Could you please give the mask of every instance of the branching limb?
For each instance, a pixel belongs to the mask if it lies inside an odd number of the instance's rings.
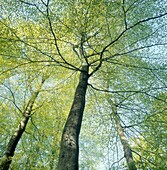
[[[125,30],[128,28],[127,23],[126,15],[125,4],[125,0],[123,0],[122,9],[123,9],[124,21]]]
[[[167,11],[166,13],[164,13],[154,17],[150,17],[139,21],[134,24],[133,25],[128,27],[121,32],[117,37],[116,39],[112,41],[107,45],[105,46],[101,52],[103,55],[104,51],[116,42],[128,31],[143,23],[153,20],[163,17],[167,15]]]
[[[10,101],[11,101],[21,114],[22,112],[22,111],[16,103],[15,96],[15,95],[11,88],[6,85],[3,83],[3,87],[4,86],[10,91],[12,98],[13,99],[6,98],[0,95],[0,97],[1,97]]]
[[[115,91],[110,90],[97,88],[93,86],[93,85],[88,83],[89,86],[95,90],[103,92],[114,93],[118,93],[116,94],[123,93],[133,93],[133,95],[137,94],[138,93],[144,94],[157,100],[159,100],[165,103],[166,103],[166,101],[162,99],[148,93],[150,90],[150,88],[147,88],[139,90],[113,90]],[[152,88],[151,90],[166,89],[166,87],[159,87],[157,88]]]
[[[44,15],[46,14],[38,7],[39,6],[34,3],[27,2],[22,0],[19,0],[21,3],[31,6],[35,7],[38,11]],[[46,4],[44,3],[43,3],[44,5]]]

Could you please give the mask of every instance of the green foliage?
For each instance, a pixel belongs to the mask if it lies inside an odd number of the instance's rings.
[[[167,129],[166,123],[167,119],[167,110],[166,105],[165,105],[161,102],[155,99],[152,104],[152,107],[151,112],[149,115],[145,116],[145,121],[143,127],[144,130],[141,138],[137,139],[136,145],[135,146],[135,150],[138,153],[136,157],[138,166],[139,168],[150,169],[162,169],[162,170],[166,168],[166,162],[167,156],[166,158],[166,153],[167,147],[166,149],[167,143],[167,139],[166,141],[167,135],[166,133]],[[166,101],[166,93],[161,93],[159,97],[160,98]]]
[[[98,169],[98,165],[103,167],[116,169],[121,168],[125,165],[122,150],[113,119],[111,109],[107,97],[116,102],[121,124],[127,137],[134,148],[134,153],[138,167],[142,169],[161,169],[166,168],[165,160],[167,159],[165,153],[167,144],[166,141],[166,81],[166,67],[167,63],[166,56],[166,15],[160,16],[166,13],[167,5],[165,1],[145,0],[67,0],[54,0],[50,1],[40,0],[35,1],[31,0],[22,1],[18,0],[1,1],[0,24],[0,92],[0,118],[0,155],[2,156],[5,150],[10,137],[21,120],[22,114],[31,95],[39,84],[44,76],[48,77],[38,97],[35,102],[32,115],[29,123],[17,147],[11,168],[14,169],[56,169],[59,152],[59,145],[64,124],[68,115],[78,81],[78,76],[82,64],[88,64],[90,68],[90,73],[94,73],[89,79],[89,86],[86,101],[86,108],[83,120],[80,138],[80,169]]]

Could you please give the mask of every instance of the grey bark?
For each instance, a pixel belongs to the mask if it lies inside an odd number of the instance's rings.
[[[127,138],[124,133],[123,129],[121,125],[119,116],[117,114],[117,109],[115,105],[113,103],[112,106],[112,111],[115,123],[117,128],[117,132],[121,141],[123,148],[124,154],[127,164],[128,170],[137,170],[135,163],[134,159],[133,161],[132,151],[127,139]]]
[[[0,163],[0,170],[8,170],[12,162],[12,158],[14,155],[15,150],[20,139],[21,139],[22,135],[24,132],[26,128],[26,126],[31,115],[33,106],[35,102],[36,98],[37,98],[40,91],[44,82],[45,82],[45,79],[43,79],[37,90],[34,92],[33,93],[25,109],[22,114],[23,114],[22,120],[20,122],[17,129],[16,129],[14,133],[11,137],[8,143],[7,148],[3,157],[1,158]]]
[[[85,106],[85,99],[88,82],[89,75],[88,74],[88,66],[84,66],[82,67],[82,71],[80,74],[79,82],[77,87],[75,93],[71,109],[68,116],[67,120],[65,124],[62,136],[61,143],[59,158],[58,166],[58,170],[78,170],[78,166],[79,148],[79,143],[78,145],[79,138],[78,140],[81,127],[82,119]]]

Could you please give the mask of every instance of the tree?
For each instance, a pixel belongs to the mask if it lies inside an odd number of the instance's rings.
[[[117,112],[117,104],[116,104],[111,101],[108,101],[111,103],[113,118],[115,122],[117,128],[117,132],[119,136],[123,147],[125,159],[126,159],[128,169],[131,170],[137,170],[134,159],[133,158],[132,154],[132,150],[128,142],[128,140],[126,136],[122,127],[121,122],[119,116]]]
[[[43,85],[46,79],[47,78],[42,78],[42,81],[38,88],[37,86],[37,88],[36,91],[33,92],[26,106],[24,111],[22,113],[23,117],[18,126],[18,127],[13,134],[10,139],[8,143],[6,151],[1,161],[1,162],[0,166],[2,170],[10,169],[9,168],[12,161],[12,158],[14,155],[15,150],[18,143],[20,139],[26,128],[26,126],[30,117],[32,113],[34,104],[36,99],[37,98]]]
[[[32,167],[43,168],[46,160],[48,161],[50,157],[53,159],[50,163],[50,167],[57,167],[57,165],[52,165],[53,162],[57,162],[57,156],[59,148],[60,137],[64,120],[66,107],[68,108],[70,101],[70,90],[68,93],[68,99],[66,99],[67,94],[62,89],[62,85],[64,89],[65,88],[70,89],[67,85],[63,84],[58,85],[53,82],[49,85],[47,81],[45,83],[45,79],[49,79],[47,75],[47,69],[43,67],[41,71],[37,67],[35,68],[29,66],[27,69],[25,66],[23,71],[20,67],[17,71],[14,76],[11,77],[4,81],[2,86],[3,92],[1,95],[2,111],[2,124],[1,128],[3,137],[1,139],[4,145],[1,149],[4,155],[1,160],[1,169],[8,169],[13,158],[15,149],[16,151],[14,162],[10,167],[17,169],[28,168]],[[61,82],[61,76],[62,72],[59,73],[60,69],[53,72],[56,73],[56,80]],[[21,166],[16,164],[18,158],[20,163],[25,166]],[[53,154],[49,153],[46,157],[44,153],[49,151]],[[24,116],[26,110],[30,115]],[[55,117],[57,121],[53,122],[53,117]],[[52,109],[52,112],[47,113],[49,109]],[[35,144],[34,150],[31,145]],[[47,129],[52,129],[52,128],[56,129],[50,131]],[[19,124],[18,128],[14,129],[18,124]],[[59,97],[59,96],[62,92],[64,94]],[[42,146],[45,142],[46,147]],[[39,161],[39,155],[42,158]],[[30,125],[27,126],[28,120]],[[33,72],[29,71],[33,68]],[[69,76],[66,71],[67,78]],[[54,133],[56,137],[53,139]],[[63,104],[62,101],[67,101]],[[52,77],[51,73],[49,77]],[[71,79],[70,81],[66,84],[70,83]],[[44,141],[40,144],[38,143]],[[32,152],[34,152],[33,157]],[[10,139],[7,138],[10,136]],[[24,143],[22,147],[22,143]],[[33,159],[37,158],[37,160]],[[10,124],[11,126],[7,125]]]
[[[164,160],[166,160],[166,156],[165,152],[166,148],[166,132],[165,134],[166,128],[167,128],[165,123],[166,121],[166,107],[162,102],[158,101],[155,98],[152,103],[151,113],[150,114],[145,116],[145,119],[143,127],[143,133],[139,138],[135,140],[134,148],[137,153],[136,157],[138,165],[139,168],[148,169],[162,169],[166,168],[166,164]],[[161,93],[158,97],[166,101],[166,95],[165,93]],[[138,142],[140,139],[140,143]]]
[[[88,77],[89,79],[88,72],[88,66],[83,66],[82,69],[82,71],[80,75],[79,83],[77,87],[75,92],[74,99],[70,112],[63,131],[61,143],[60,154],[58,169],[78,169],[78,165],[79,151],[78,141],[81,125],[83,113],[85,105],[85,99],[86,91],[88,83]]]
[[[81,127],[83,114],[85,105],[86,92],[87,86],[101,92],[114,94],[113,97],[120,102],[120,109],[128,110],[128,116],[122,115],[123,123],[137,123],[133,120],[139,115],[138,122],[142,121],[142,117],[146,114],[143,111],[146,105],[153,98],[161,91],[165,88],[164,84],[158,84],[152,85],[154,71],[158,69],[164,70],[164,65],[161,64],[160,55],[164,56],[164,50],[166,43],[165,26],[166,22],[165,18],[167,14],[164,1],[137,1],[133,0],[127,1],[123,0],[113,1],[78,1],[72,0],[67,2],[63,1],[60,2],[55,0],[39,1],[34,2],[30,1],[21,1],[23,0],[13,1],[3,2],[3,17],[9,20],[7,26],[2,20],[1,22],[8,30],[12,31],[16,43],[22,53],[19,57],[14,53],[14,57],[17,61],[15,67],[9,68],[12,70],[24,65],[34,65],[42,68],[44,66],[48,67],[51,72],[52,68],[59,67],[68,69],[72,72],[79,72],[79,76],[78,85],[75,90],[73,102],[66,122],[64,128],[62,136],[59,163],[59,169],[78,169],[79,143],[79,134]],[[105,81],[103,72],[110,76],[108,79],[113,80],[114,85],[107,89],[102,86]],[[119,84],[126,77],[126,85],[129,80],[128,87]],[[16,16],[5,15],[6,10],[10,12],[15,12]],[[149,77],[149,82],[145,83],[143,76]],[[138,114],[132,114],[134,111],[131,106],[135,104],[135,109]],[[110,75],[106,65],[113,71]],[[159,52],[158,60],[154,58]],[[156,68],[154,62],[160,63]],[[4,50],[3,55],[9,56]],[[138,79],[135,83],[135,74]],[[140,112],[139,108],[144,108]],[[128,73],[134,73],[129,76]],[[8,68],[5,72],[9,72]],[[75,119],[75,124],[72,123]]]

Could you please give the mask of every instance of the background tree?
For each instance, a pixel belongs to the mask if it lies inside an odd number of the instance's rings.
[[[167,117],[166,110],[166,105],[162,104],[162,102],[155,100],[152,103],[152,107],[151,112],[150,114],[145,116],[145,120],[143,126],[143,130],[142,135],[141,135],[133,141],[135,142],[134,146],[135,152],[136,150],[138,154],[136,155],[139,168],[148,169],[148,168],[155,169],[165,169],[167,164],[163,161],[166,160],[166,156],[165,152],[166,148],[166,134],[165,132],[167,127],[166,126],[166,115]],[[166,100],[166,93],[162,93],[159,97],[164,100]],[[140,143],[138,142],[140,139]]]
[[[18,143],[20,139],[26,128],[26,126],[28,122],[29,118],[30,118],[33,111],[33,107],[36,99],[37,98],[43,85],[46,79],[45,77],[42,77],[42,81],[41,82],[35,91],[33,92],[32,93],[28,102],[26,106],[25,105],[25,110],[22,111],[23,118],[21,120],[18,126],[18,127],[13,134],[10,139],[7,145],[7,149],[6,150],[3,158],[2,159],[2,163],[0,165],[2,170],[3,169],[9,169],[9,167],[12,161],[12,158],[14,155],[15,150]],[[13,95],[12,91],[9,89],[11,91],[12,95]],[[21,111],[20,108],[19,111]]]

